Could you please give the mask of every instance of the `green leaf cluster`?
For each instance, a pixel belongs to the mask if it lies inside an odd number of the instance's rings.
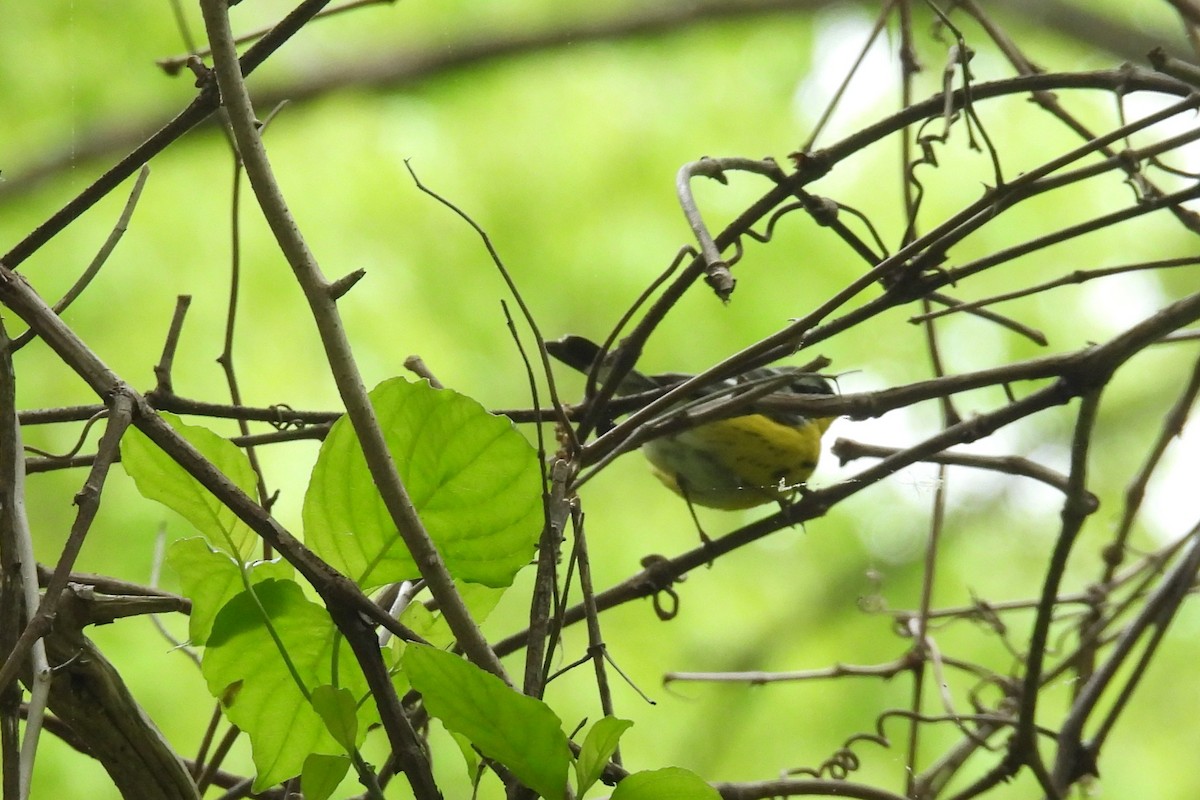
[[[253,561],[254,532],[196,480],[141,433],[132,429],[122,442],[122,462],[142,494],[178,512],[204,536],[176,541],[167,555],[193,605],[189,631],[192,643],[205,646],[201,673],[229,719],[249,735],[257,771],[256,792],[301,773],[308,796],[327,797],[345,775],[377,714],[358,664],[323,606],[309,599],[286,561]],[[508,420],[490,414],[465,395],[395,378],[378,386],[370,396],[393,458],[417,510],[473,612],[483,618],[531,555],[541,527],[541,476],[535,452]],[[421,576],[377,493],[349,420],[336,422],[322,448],[305,497],[304,518],[309,547],[365,589]],[[236,446],[214,433],[163,414],[170,425],[245,492],[254,492],[254,474],[247,458]],[[403,616],[437,643],[453,640],[440,617],[415,603]]]

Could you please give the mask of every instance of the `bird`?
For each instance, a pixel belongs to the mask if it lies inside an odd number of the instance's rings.
[[[809,417],[792,411],[755,411],[700,424],[646,441],[640,448],[650,464],[652,473],[669,489],[686,500],[695,520],[693,504],[721,510],[740,510],[775,502],[785,509],[816,469],[821,452],[821,437],[833,421],[833,417]],[[773,395],[833,395],[831,383],[821,376],[786,368],[773,367],[750,370],[730,380],[701,389],[682,404],[723,395],[727,396],[766,384],[779,384]],[[585,374],[591,371],[602,349],[586,337],[570,335],[546,343],[546,350],[552,357]],[[650,376],[631,370],[622,380],[615,393],[628,395],[672,386],[691,376],[679,374]],[[602,363],[597,374],[602,382],[608,371]]]

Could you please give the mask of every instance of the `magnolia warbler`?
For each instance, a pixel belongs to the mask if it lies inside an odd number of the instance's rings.
[[[746,509],[770,502],[787,503],[815,470],[821,451],[820,439],[833,418],[809,418],[794,412],[771,411],[762,413],[754,412],[706,423],[648,441],[641,448],[658,480],[690,503],[725,510]],[[822,377],[783,368],[764,368],[748,371],[734,379],[702,389],[686,402],[738,392],[741,388],[783,381],[774,393],[832,395],[830,383]],[[549,354],[581,372],[589,372],[600,353],[600,347],[579,335],[545,343]],[[632,394],[671,386],[690,376],[684,375],[648,376],[631,370],[617,389],[617,394]],[[603,379],[606,372],[602,364],[598,376]]]

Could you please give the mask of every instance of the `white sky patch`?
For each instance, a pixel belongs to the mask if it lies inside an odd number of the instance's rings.
[[[1142,518],[1152,534],[1163,542],[1175,541],[1193,527],[1200,518],[1200,432],[1200,426],[1194,422],[1184,428],[1182,435],[1170,443],[1161,463],[1148,484],[1142,506]]]
[[[857,58],[873,27],[873,19],[849,7],[839,6],[817,15],[814,21],[814,44],[810,68],[796,87],[793,97],[793,112],[802,123],[810,126],[818,120]],[[843,96],[835,117],[843,120],[848,116],[853,118],[879,108],[879,100],[890,91],[891,83],[879,80],[878,75],[891,75],[895,67],[886,32],[880,33]]]
[[[1179,438],[1172,441],[1148,485],[1141,509],[1141,521],[1155,538],[1165,543],[1176,540],[1197,523],[1200,514],[1200,425],[1193,419]],[[1158,283],[1147,275],[1132,274],[1115,276],[1083,285],[1081,295],[1082,307],[1091,319],[1103,327],[1098,329],[1103,337],[1114,335],[1154,314],[1169,302]],[[1134,477],[1134,465],[1130,465],[1129,479]]]
[[[1115,335],[1151,316],[1167,304],[1168,300],[1155,280],[1145,275],[1132,273],[1124,275],[1117,275],[1085,283],[1080,288],[1079,302],[1089,318],[1103,327],[1095,329],[1100,336]]]
[[[1195,130],[1200,120],[1192,110],[1176,115],[1150,128],[1146,132],[1135,135],[1133,142],[1135,147],[1186,133]],[[1136,92],[1123,97],[1127,119],[1131,122],[1144,118],[1178,102],[1178,97],[1148,92]],[[1173,167],[1193,174],[1200,171],[1200,142],[1193,142],[1158,157]]]

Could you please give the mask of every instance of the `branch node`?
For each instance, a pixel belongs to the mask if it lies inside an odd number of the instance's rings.
[[[736,285],[736,279],[733,278],[727,262],[723,260],[718,260],[707,264],[705,282],[717,295],[722,301],[727,303]]]
[[[418,376],[427,380],[432,387],[438,389],[444,388],[444,385],[440,382],[420,356],[415,354],[407,357],[404,362],[404,367]]]
[[[359,268],[329,284],[326,289],[332,300],[338,300],[346,294],[360,280],[365,276],[365,270]]]
[[[203,61],[199,56],[191,55],[184,61],[184,66],[192,73],[195,78],[194,86],[198,88],[204,88],[214,80],[212,71]],[[168,74],[172,74],[168,69]]]

